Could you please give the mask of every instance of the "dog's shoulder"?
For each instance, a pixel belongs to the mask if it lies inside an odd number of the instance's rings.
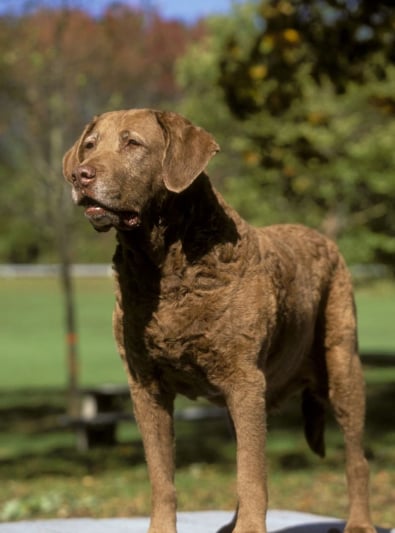
[[[336,264],[340,255],[339,250],[335,242],[319,232],[306,226],[298,224],[278,224],[257,229],[260,247],[264,255],[273,253],[281,255],[297,262],[306,261],[309,263],[317,261],[324,261]]]
[[[256,229],[259,244],[262,267],[265,277],[272,280],[273,285],[281,292],[288,294],[292,292],[304,292],[308,294],[316,294],[317,298],[324,287],[328,287],[335,271],[340,267],[346,271],[345,263],[336,244],[325,236],[314,230],[302,225],[282,224]]]

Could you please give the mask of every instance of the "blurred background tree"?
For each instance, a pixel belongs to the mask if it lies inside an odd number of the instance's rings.
[[[0,17],[0,126],[1,130],[0,151],[1,178],[0,183],[0,221],[4,232],[0,242],[0,256],[3,261],[16,262],[29,262],[55,260],[60,243],[64,247],[65,232],[70,237],[71,225],[79,224],[75,234],[75,254],[82,254],[83,260],[104,259],[103,246],[109,261],[108,245],[112,237],[97,240],[88,247],[84,245],[91,233],[84,221],[70,216],[71,204],[69,200],[63,201],[64,187],[61,172],[61,161],[64,152],[74,141],[83,126],[96,114],[115,108],[162,106],[172,107],[181,95],[174,81],[173,68],[176,59],[184,50],[189,42],[199,37],[203,30],[201,25],[190,27],[176,21],[165,21],[155,12],[148,13],[116,3],[99,19],[80,9],[43,9],[33,2],[33,7],[20,14],[3,13]]]
[[[395,10],[385,3],[301,0],[291,2],[265,0],[258,4],[244,5],[236,9],[232,17],[209,21],[210,33],[186,54],[179,64],[179,80],[186,92],[183,109],[217,134],[225,148],[232,151],[223,185],[229,200],[250,220],[258,224],[298,221],[316,227],[338,241],[348,260],[354,262],[384,262],[393,268],[395,248],[395,218],[392,206],[395,192],[394,153],[391,143],[395,132],[395,75],[394,64]],[[201,107],[201,94],[210,94]],[[210,111],[205,118],[207,100]]]
[[[259,3],[254,21],[256,27],[248,44],[236,31],[227,36],[220,59],[219,85],[223,88],[226,102],[232,114],[244,123],[250,143],[243,153],[246,162],[259,168],[252,178],[256,201],[262,204],[269,196],[273,209],[270,220],[296,220],[317,227],[338,241],[349,260],[355,262],[384,262],[392,265],[395,251],[395,216],[392,208],[395,191],[394,154],[391,146],[394,133],[395,97],[395,13],[392,2],[371,3],[365,0],[298,0],[291,2],[284,0],[264,0]],[[233,179],[234,194],[241,199],[243,186]],[[242,207],[248,217],[252,203],[250,193]],[[258,216],[258,207],[252,207],[258,222],[268,222]]]
[[[65,213],[60,184],[60,157],[92,115],[114,108],[147,106],[167,108],[180,111],[212,132],[218,139],[225,153],[214,159],[209,172],[231,203],[253,223],[302,222],[320,229],[338,241],[349,262],[395,264],[395,213],[392,207],[395,190],[394,120],[395,108],[395,11],[390,2],[373,3],[366,0],[266,0],[235,4],[232,13],[193,24],[164,20],[157,11],[131,8],[119,1],[98,18],[81,9],[42,9],[38,4],[26,12],[0,15],[0,203],[0,222],[5,231],[0,241],[0,261],[23,262],[56,260],[54,243],[68,223],[79,226],[74,243],[74,257],[81,261],[109,261],[113,240],[112,234],[91,240],[91,229],[79,215],[74,219]]]
[[[173,78],[173,64],[188,42],[201,34],[200,26],[190,29],[177,22],[166,22],[153,12],[145,13],[116,3],[99,19],[82,10],[65,8],[45,9],[33,3],[31,10],[17,14],[3,14],[0,18],[0,104],[0,130],[2,134],[0,142],[0,220],[2,231],[0,242],[0,258],[7,262],[58,261],[61,266],[61,282],[63,290],[68,376],[68,411],[71,416],[78,413],[78,357],[74,292],[70,267],[75,258],[85,261],[98,258],[109,263],[113,247],[112,239],[91,239],[91,230],[81,216],[73,216],[69,187],[62,178],[61,162],[64,152],[69,148],[84,125],[96,114],[113,108],[148,107],[166,103],[171,106],[180,96]],[[73,231],[78,219],[78,231]]]

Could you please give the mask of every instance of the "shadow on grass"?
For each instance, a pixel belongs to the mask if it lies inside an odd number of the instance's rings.
[[[366,433],[376,436],[382,435],[386,432],[393,432],[395,427],[395,411],[393,407],[395,403],[395,382],[372,386],[368,387],[367,392],[367,404]]]
[[[126,443],[110,448],[95,448],[86,453],[77,452],[72,444],[71,434],[56,428],[56,418],[64,412],[64,395],[58,391],[36,391],[16,391],[0,394],[0,430],[25,441],[22,451],[0,461],[0,473],[3,478],[31,479],[45,474],[59,476],[92,475],[106,471],[122,469],[144,464],[144,453],[139,437],[133,437]],[[225,418],[199,421],[180,421],[176,423],[177,452],[177,467],[184,467],[197,462],[222,465],[235,464],[235,447],[229,421]],[[375,442],[379,443],[386,434],[394,431],[395,423],[395,412],[392,408],[395,398],[395,388],[393,384],[374,384],[368,388],[368,407],[366,429],[367,439],[372,443],[368,452],[369,458],[385,461],[385,456],[375,457]],[[302,434],[302,421],[299,402],[294,400],[278,414],[269,417],[269,434],[275,436],[281,431],[285,441],[288,434]],[[276,467],[288,471],[312,468],[314,459],[306,444],[304,450],[281,450],[275,454]],[[27,453],[29,443],[45,437],[45,435],[53,435],[51,443],[42,451]],[[337,434],[341,443],[340,432],[330,417],[328,423],[328,434]],[[339,464],[342,458],[339,454]],[[337,457],[331,461],[338,461]]]
[[[58,432],[53,432],[57,445],[44,450],[30,453],[23,452],[15,454],[8,458],[0,459],[0,477],[7,478],[30,479],[47,475],[68,477],[88,475],[95,475],[108,471],[127,470],[132,466],[145,465],[143,446],[139,437],[110,447],[96,447],[84,452],[78,452],[74,445],[65,446],[61,444],[62,436],[66,436],[68,432]],[[177,447],[176,462],[178,467],[184,467],[199,462],[207,464],[227,464],[234,459],[234,445],[226,420],[209,420],[197,422],[176,422]],[[40,433],[28,431],[24,437],[25,441],[40,439]],[[31,413],[30,408],[27,413]]]

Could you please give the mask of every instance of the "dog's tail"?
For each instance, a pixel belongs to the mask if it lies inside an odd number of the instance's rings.
[[[324,436],[326,413],[326,409],[325,402],[310,390],[311,389],[305,388],[302,394],[302,410],[304,421],[304,431],[306,439],[312,451],[321,457],[325,457],[325,447]]]

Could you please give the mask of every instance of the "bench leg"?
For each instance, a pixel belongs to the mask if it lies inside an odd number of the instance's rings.
[[[116,422],[98,426],[87,424],[82,427],[79,427],[76,432],[76,446],[78,451],[83,452],[95,447],[102,446],[113,446],[116,442]]]

